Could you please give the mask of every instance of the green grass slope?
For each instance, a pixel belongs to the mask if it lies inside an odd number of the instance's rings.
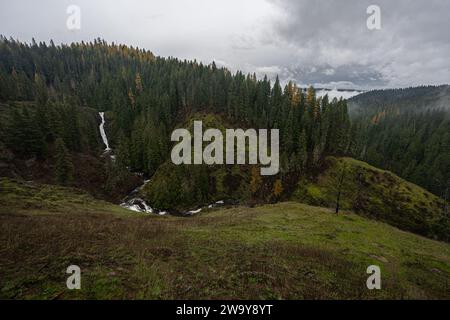
[[[352,210],[357,213],[381,221],[386,222],[401,229],[424,235],[428,237],[446,241],[450,241],[450,217],[448,211],[448,204],[443,200],[422,188],[400,178],[391,172],[378,169],[364,162],[349,158],[340,158],[328,157],[325,163],[325,168],[317,177],[310,179],[302,179],[292,196],[292,200],[319,206],[335,208],[340,180],[344,172],[340,205],[343,209]]]
[[[8,214],[12,213],[17,214],[57,214],[98,213],[117,214],[121,216],[130,216],[134,215],[130,211],[106,201],[96,199],[85,191],[81,189],[36,183],[29,180],[29,182],[0,177],[0,214]]]
[[[394,227],[347,212],[335,216],[331,210],[297,203],[283,203],[252,208],[240,207],[207,212],[191,218],[163,217],[130,212],[116,206],[96,200],[76,190],[18,182],[2,179],[0,185],[0,298],[15,299],[126,299],[207,299],[220,298],[249,299],[382,299],[414,298],[433,299],[450,299],[450,245],[398,230]],[[81,290],[67,291],[65,284],[67,278],[66,269],[71,263],[80,266],[82,274]],[[366,288],[367,267],[374,264],[381,267],[382,290],[371,291]]]

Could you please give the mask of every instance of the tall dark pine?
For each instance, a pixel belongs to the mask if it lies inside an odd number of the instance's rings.
[[[55,143],[56,170],[55,171],[57,184],[66,185],[71,183],[73,178],[73,166],[72,162],[71,157],[62,139],[58,138]]]

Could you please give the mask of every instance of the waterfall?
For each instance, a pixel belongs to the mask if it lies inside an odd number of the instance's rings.
[[[131,192],[124,200],[124,202],[120,205],[123,207],[136,212],[153,213],[153,209],[142,199],[136,196],[139,192],[149,181],[145,181],[145,183]],[[114,162],[115,160],[115,155],[112,154],[111,149],[109,145],[106,133],[104,129],[105,123],[104,112],[99,112],[101,119],[101,123],[99,126],[100,133],[104,144],[106,148],[105,149],[105,153],[109,151],[109,155]],[[165,214],[165,212],[155,212],[161,215]]]
[[[165,211],[158,211],[154,209],[145,202],[142,198],[138,197],[139,193],[150,180],[146,180],[142,185],[132,191],[123,201],[120,205],[122,207],[133,211],[145,213],[154,213],[160,215],[164,215],[168,213]],[[101,119],[101,123],[99,126],[100,133],[104,144],[106,146],[105,153],[112,150],[109,146],[108,140],[104,128],[105,123],[104,112],[99,112]],[[203,208],[198,208],[198,209],[186,212],[185,215],[193,215],[201,212]],[[216,203],[208,206],[208,208],[212,208],[225,203],[222,201],[217,201]],[[110,151],[109,156],[115,161],[115,156]]]
[[[104,144],[105,144],[106,148],[105,151],[110,151],[111,149],[109,146],[108,140],[104,129],[105,121],[104,116],[104,112],[99,112],[99,114],[101,118],[102,121],[99,127],[101,136]]]

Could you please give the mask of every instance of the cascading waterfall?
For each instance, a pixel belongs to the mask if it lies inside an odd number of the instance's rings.
[[[104,112],[99,112],[99,114],[101,118],[101,123],[99,127],[101,136],[104,144],[105,144],[106,147],[105,152],[108,151],[112,150],[111,149],[109,146],[109,145],[105,130],[104,129],[105,121],[104,116]]]
[[[124,200],[121,206],[127,209],[138,212],[150,213],[154,212],[152,208],[142,199],[134,196],[145,186],[145,184],[149,181],[145,181],[144,184],[132,191]],[[99,130],[104,144],[106,148],[105,149],[105,154],[107,151],[114,162],[116,156],[112,154],[112,150],[109,145],[108,139],[104,128],[105,124],[104,112],[98,112],[101,118],[101,122],[99,126]],[[158,214],[165,214],[165,212],[161,212]]]
[[[136,212],[149,213],[155,213],[161,215],[167,214],[167,211],[157,211],[147,204],[142,198],[138,197],[139,192],[150,180],[146,180],[143,184],[132,191],[123,201],[120,205],[122,207]],[[105,123],[104,112],[99,112],[101,119],[101,123],[99,126],[100,133],[105,147],[105,153],[108,151],[111,157],[114,161],[115,157],[111,152],[112,150],[109,145],[106,133],[104,129]],[[190,211],[183,213],[186,215],[193,215],[201,212],[204,208],[198,208],[198,209]],[[222,201],[218,201],[208,206],[209,209],[214,207],[223,205],[225,203]]]

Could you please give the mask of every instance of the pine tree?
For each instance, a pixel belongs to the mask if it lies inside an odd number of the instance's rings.
[[[65,145],[63,140],[61,138],[57,138],[55,142],[56,162],[56,171],[55,169],[57,183],[64,185],[70,184],[73,179],[73,166],[72,162],[71,157]]]
[[[34,79],[34,84],[35,88],[34,89],[35,95],[35,99],[38,105],[38,106],[42,106],[46,104],[47,102],[48,96],[47,87],[45,83],[45,80],[37,73],[36,72]]]
[[[126,138],[122,132],[121,131],[117,140],[117,146],[115,149],[116,156],[118,165],[119,165],[125,168],[130,166],[131,162],[130,157],[130,144],[129,139]]]
[[[25,129],[27,124],[22,113],[21,113],[17,107],[13,106],[10,118],[10,120],[7,132],[7,143],[10,148],[15,151],[19,153],[24,153],[26,150],[26,146],[24,145],[25,137]]]
[[[22,112],[14,106],[11,117],[11,123],[8,128],[8,143],[11,149],[26,157],[35,156],[42,157],[45,152],[45,144],[42,133],[35,118],[36,117],[36,113],[30,115],[28,108],[23,108]]]

